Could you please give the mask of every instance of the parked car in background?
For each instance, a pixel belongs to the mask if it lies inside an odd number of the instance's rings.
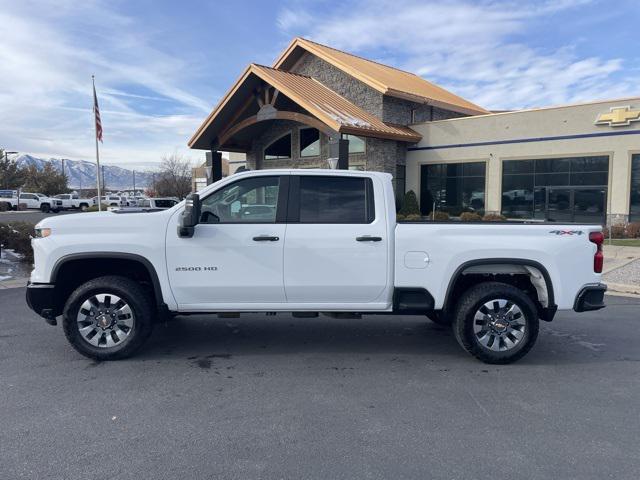
[[[57,194],[54,198],[62,201],[62,209],[79,209],[83,211],[87,210],[91,206],[95,204],[93,199],[81,198],[76,194]]]
[[[0,211],[7,210],[13,210],[17,208],[17,196],[18,190],[0,190]]]
[[[62,209],[62,200],[51,198],[39,193],[21,192],[16,200],[18,201],[18,205],[25,205],[27,209],[38,209],[45,213],[50,211],[57,212]]]
[[[179,199],[172,197],[157,197],[155,198],[144,198],[139,201],[138,206],[143,209],[168,209],[179,203]]]
[[[140,196],[125,196],[124,199],[126,199],[126,206],[131,207],[136,207],[140,206],[142,201],[146,200],[146,197]]]
[[[115,195],[107,195],[101,197],[101,201],[102,205],[105,205],[109,207],[119,207],[123,206],[123,202],[122,197]],[[96,197],[92,197],[93,205],[97,205],[98,199],[97,195]],[[124,205],[127,205],[125,200]]]

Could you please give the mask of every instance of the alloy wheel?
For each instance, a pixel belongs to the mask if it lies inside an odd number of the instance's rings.
[[[499,298],[490,300],[483,304],[475,313],[473,325],[474,334],[478,343],[489,350],[502,352],[514,349],[522,340],[525,336],[527,327],[526,323],[526,319],[521,308],[515,302],[505,299]]]
[[[77,322],[78,330],[83,340],[97,348],[108,348],[121,345],[133,331],[135,324],[134,314],[127,302],[117,295],[109,293],[94,294],[83,302],[77,314]]]

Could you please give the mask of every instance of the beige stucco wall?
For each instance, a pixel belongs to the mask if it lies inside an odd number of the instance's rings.
[[[640,109],[640,98],[627,99],[488,115],[445,120],[411,125],[424,137],[417,147],[431,147],[447,145],[543,138],[611,132],[615,133],[633,131],[637,134],[542,141],[408,151],[407,156],[407,190],[413,190],[419,196],[420,164],[432,163],[478,161],[487,161],[486,198],[486,211],[500,211],[501,203],[502,160],[594,155],[609,155],[608,215],[612,218],[628,215],[629,209],[631,154],[640,152],[640,122],[634,122],[629,126],[614,127],[593,124],[600,113],[608,113],[611,107],[629,106],[633,109]]]

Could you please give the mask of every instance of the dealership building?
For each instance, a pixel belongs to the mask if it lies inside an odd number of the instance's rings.
[[[413,74],[296,37],[271,67],[251,63],[188,142],[191,148],[207,150],[211,181],[222,176],[222,152],[244,153],[249,169],[290,168],[338,168],[389,172],[393,177],[398,201],[410,190],[416,193],[423,216],[440,210],[456,216],[463,212],[500,213],[510,218],[567,222],[614,223],[640,221],[640,97],[508,112],[491,112]]]

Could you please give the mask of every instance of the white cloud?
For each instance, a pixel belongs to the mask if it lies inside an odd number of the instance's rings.
[[[329,9],[314,16],[311,23],[302,16],[297,18],[293,9],[282,9],[279,26],[288,34],[301,34],[319,42],[355,53],[378,52],[377,60],[414,72],[488,108],[499,109],[557,104],[581,100],[637,94],[637,83],[630,77],[611,83],[611,75],[620,75],[624,66],[620,58],[579,57],[573,44],[547,49],[529,47],[522,39],[531,22],[536,20],[551,21],[554,15],[586,5],[591,0],[567,0],[538,2],[484,1],[357,0],[341,8]]]
[[[0,24],[6,27],[0,39],[0,145],[10,149],[64,157],[90,159],[94,157],[91,75],[95,73],[104,130],[103,159],[108,162],[159,162],[161,155],[175,150],[194,158],[204,157],[203,152],[191,151],[186,146],[189,137],[210,110],[211,104],[192,94],[185,86],[185,78],[195,71],[186,54],[180,57],[170,55],[155,47],[153,33],[145,32],[142,24],[113,11],[108,4],[97,1],[72,2],[66,1],[52,3],[24,1],[20,3],[0,0]],[[161,106],[165,115],[147,113],[154,108],[140,109],[142,101]]]

